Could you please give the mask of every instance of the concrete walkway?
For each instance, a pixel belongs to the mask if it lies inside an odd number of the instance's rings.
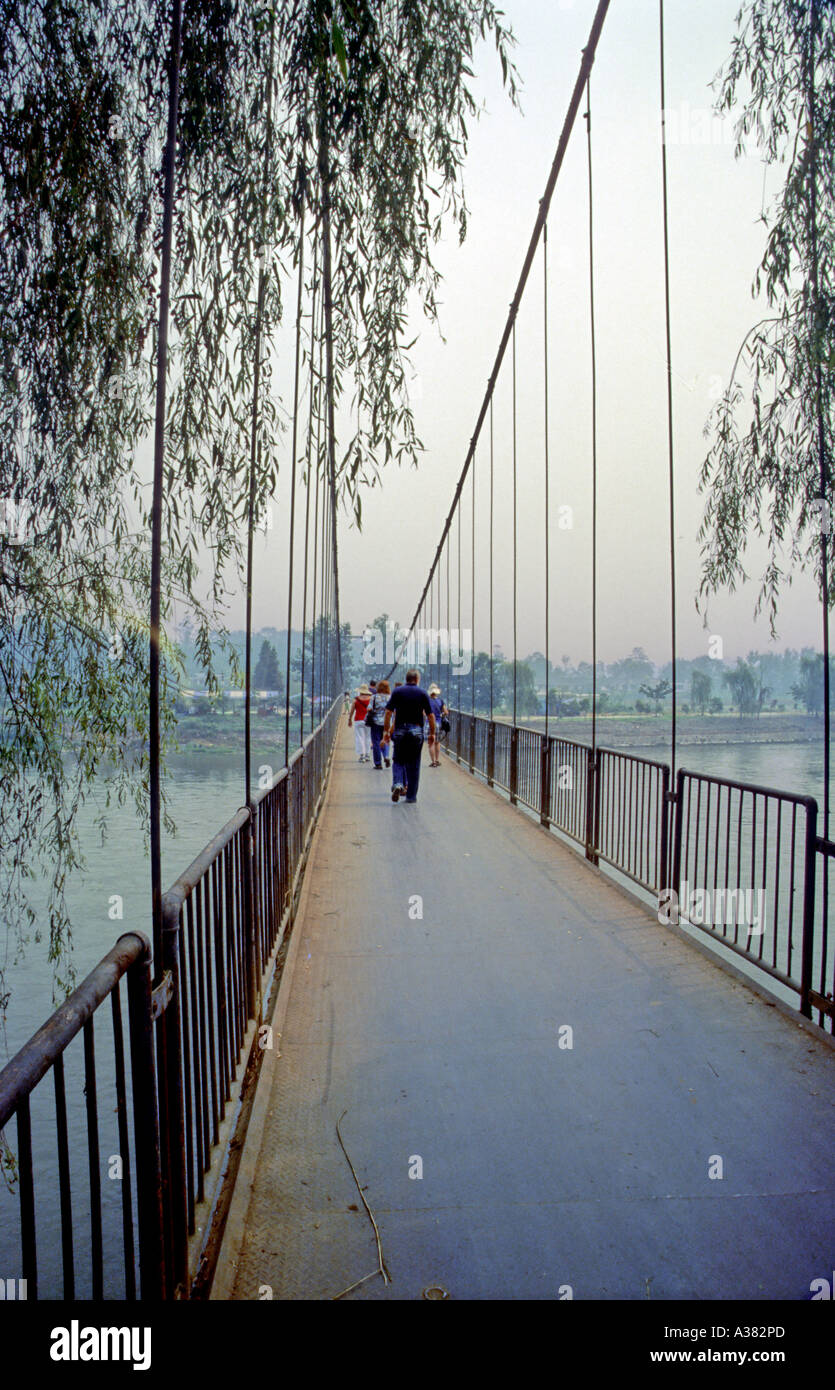
[[[375,1275],[348,1299],[419,1299],[426,1287],[440,1285],[455,1299],[622,1299],[808,1299],[814,1278],[830,1278],[835,1264],[835,1052],[673,934],[575,854],[447,758],[436,775],[424,760],[418,805],[391,804],[388,776],[354,760],[347,732],[341,729],[333,777],[312,853],[275,1024],[281,1046],[267,1054],[213,1297],[329,1299],[377,1267],[374,1233],[335,1131],[340,1115],[343,1140],[378,1225],[391,1284]]]

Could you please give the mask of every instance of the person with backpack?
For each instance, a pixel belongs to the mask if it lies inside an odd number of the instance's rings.
[[[393,741],[393,782],[391,798],[395,804],[404,793],[407,804],[414,804],[417,799],[420,770],[420,761],[424,739],[424,715],[428,716],[430,737],[435,735],[435,718],[427,693],[419,684],[419,672],[413,669],[406,672],[405,684],[393,690],[386,706],[382,744],[385,749]]]
[[[376,689],[372,695],[366,718],[369,728],[375,770],[383,770],[383,759],[387,769],[390,765],[390,758],[388,754],[388,744],[385,750],[380,749],[384,730],[385,711],[391,694],[389,683],[383,679],[376,683]]]
[[[368,685],[362,685],[352,703],[348,713],[348,720],[349,728],[353,723],[355,745],[359,763],[370,761],[370,729],[365,723],[371,699],[371,693]]]

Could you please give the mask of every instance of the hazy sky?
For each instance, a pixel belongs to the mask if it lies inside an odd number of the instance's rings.
[[[523,112],[515,111],[502,91],[494,49],[482,45],[477,54],[478,91],[487,111],[473,127],[464,181],[470,210],[469,234],[461,248],[454,234],[439,249],[443,335],[416,320],[414,410],[426,451],[418,471],[392,468],[364,500],[362,533],[343,515],[339,540],[342,613],[356,631],[383,609],[405,624],[412,616],[454,492],[531,232],[594,11],[593,0],[506,0],[505,12],[516,34]],[[598,420],[598,656],[613,661],[641,644],[656,661],[669,656],[667,461],[659,115],[658,6],[655,0],[612,0],[592,76]],[[667,97],[676,482],[679,650],[689,657],[706,651],[710,634],[722,635],[726,659],[769,643],[767,622],[753,623],[756,583],[711,603],[707,631],[693,604],[700,576],[697,532],[704,502],[696,493],[707,415],[728,376],[742,338],[759,316],[749,288],[764,245],[760,212],[779,184],[780,173],[753,158],[735,160],[731,125],[711,115],[711,81],[729,52],[739,0],[668,0],[666,9]],[[549,218],[549,362],[551,489],[551,656],[589,659],[591,648],[591,384],[588,300],[588,211],[585,122],[578,119]],[[544,461],[543,274],[539,251],[517,324],[518,654],[544,648]],[[510,654],[512,589],[510,360],[508,354],[495,398],[495,640]],[[476,461],[476,648],[487,647],[488,551],[486,433]],[[820,645],[820,620],[812,582],[801,576],[783,598],[779,646]],[[254,621],[284,627],[281,569],[284,539],[278,526],[260,554]],[[467,484],[463,517],[463,608],[470,626],[471,492]],[[761,551],[748,568],[756,581]],[[557,525],[570,514],[571,530]]]

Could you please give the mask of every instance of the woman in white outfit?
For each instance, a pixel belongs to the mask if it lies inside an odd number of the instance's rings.
[[[371,692],[368,686],[364,684],[360,688],[351,705],[348,715],[349,727],[353,724],[355,744],[359,762],[370,762],[371,742],[371,732],[369,727],[364,723],[371,699]]]

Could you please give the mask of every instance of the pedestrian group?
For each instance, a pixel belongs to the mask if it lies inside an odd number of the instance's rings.
[[[402,796],[409,805],[417,801],[423,743],[428,739],[429,768],[439,768],[442,737],[450,728],[447,708],[437,684],[432,683],[426,691],[420,684],[420,673],[416,670],[408,670],[403,683],[396,685],[393,692],[385,679],[361,685],[348,709],[348,724],[353,727],[356,753],[360,763],[373,762],[375,770],[392,767],[391,800],[396,803]]]

